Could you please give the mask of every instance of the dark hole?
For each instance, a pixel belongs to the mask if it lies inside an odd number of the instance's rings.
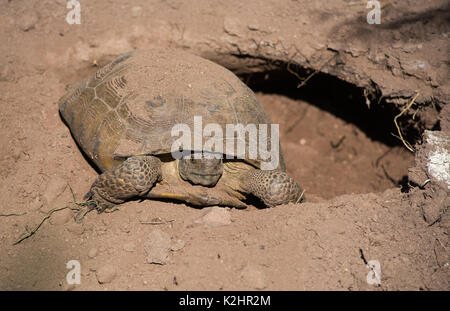
[[[300,146],[298,139],[305,136],[304,129],[293,123],[294,132],[284,135],[281,140],[284,156],[287,162],[288,173],[292,175],[306,191],[306,197],[310,197],[308,193],[324,198],[328,198],[347,193],[358,193],[379,192],[396,187],[404,191],[408,191],[407,178],[407,168],[413,165],[413,154],[407,151],[399,137],[393,119],[400,112],[393,103],[388,103],[377,94],[364,95],[364,89],[324,73],[317,73],[301,87],[296,88],[302,81],[288,70],[286,64],[279,64],[279,69],[240,75],[240,77],[259,97],[270,96],[268,101],[274,100],[275,109],[268,108],[267,99],[263,104],[272,120],[276,120],[286,107],[291,111],[287,114],[300,115],[306,110],[301,107],[308,105],[315,108],[317,118],[318,110],[322,111],[325,119],[342,124],[335,132],[328,126],[324,135],[329,141],[319,146]],[[398,122],[405,140],[413,145],[420,139],[420,131],[418,127],[409,126],[407,122],[408,118],[399,118]],[[301,67],[295,68],[291,68],[301,77],[308,77],[313,71]],[[325,138],[315,135],[312,129],[305,138],[312,142]],[[316,148],[316,157],[304,158],[307,149]],[[251,197],[247,203],[260,206],[258,201]],[[290,127],[286,124],[280,124],[280,133],[284,132],[282,127]],[[310,121],[309,128],[320,127]],[[296,123],[309,122],[304,118]],[[291,102],[287,106],[282,103],[287,101]],[[346,158],[350,153],[354,158]],[[366,103],[370,99],[370,108]]]
[[[370,108],[365,103],[366,100],[362,89],[354,85],[327,74],[322,73],[318,73],[299,89],[297,87],[301,81],[287,70],[273,70],[273,71],[241,75],[241,79],[255,92],[259,92],[284,95],[296,100],[303,100],[331,113],[347,122],[355,124],[371,138],[389,146],[399,146],[403,144],[398,138],[392,135],[397,133],[393,120],[395,116],[399,111],[392,104],[388,104],[382,99],[372,98]],[[420,134],[416,129],[410,128],[401,128],[407,133],[405,138],[409,141],[415,141],[420,138]],[[299,70],[300,74],[307,76],[312,71]]]

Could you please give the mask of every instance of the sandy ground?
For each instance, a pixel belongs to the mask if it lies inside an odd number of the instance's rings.
[[[81,25],[71,25],[66,22],[66,0],[14,1],[0,0],[0,51],[0,290],[235,290],[449,290],[449,176],[450,127],[448,50],[449,8],[447,1],[382,1],[382,21],[380,25],[368,25],[365,20],[367,12],[364,1],[245,1],[131,1],[81,1]],[[82,224],[75,223],[70,208],[55,212],[46,220],[35,234],[17,245],[12,245],[22,234],[38,225],[51,209],[65,206],[75,198],[80,201],[98,174],[85,159],[59,116],[57,102],[65,92],[66,86],[88,76],[122,52],[154,46],[180,48],[216,61],[237,73],[255,92],[273,121],[280,124],[280,136],[288,171],[306,190],[308,201],[265,210],[252,206],[245,210],[218,208],[198,209],[182,204],[146,200],[128,202],[112,213],[89,213]],[[393,119],[417,94],[416,102],[399,119],[399,124],[415,152],[409,152],[399,139]],[[70,285],[66,283],[67,263],[77,259],[81,266],[81,285]],[[381,285],[367,283],[367,275],[372,271],[367,265],[372,259],[380,263]],[[300,89],[296,86],[315,73]]]

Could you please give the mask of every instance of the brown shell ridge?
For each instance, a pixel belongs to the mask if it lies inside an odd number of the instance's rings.
[[[226,124],[268,124],[270,129],[271,121],[250,89],[228,70],[202,58],[180,51],[160,50],[156,49],[138,53],[134,51],[122,55],[71,90],[60,101],[60,111],[79,144],[101,169],[112,166],[118,161],[117,157],[127,157],[138,154],[151,154],[155,155],[170,154],[171,145],[178,137],[171,137],[171,128],[176,124],[186,124],[192,128],[195,116],[202,116],[202,130],[209,123],[219,124],[223,130],[223,138],[228,139],[225,128]],[[245,140],[247,145],[251,136],[246,135]],[[203,145],[209,137],[203,137]],[[270,131],[267,138],[270,145]]]

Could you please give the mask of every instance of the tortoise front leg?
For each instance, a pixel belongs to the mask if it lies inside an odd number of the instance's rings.
[[[269,207],[290,203],[297,203],[302,199],[302,190],[293,178],[290,177],[287,173],[277,170],[266,170],[252,169],[243,175],[241,179],[241,186],[245,191],[254,195],[260,199]]]
[[[153,191],[146,194],[144,198],[155,199],[167,199],[181,201],[188,203],[194,206],[204,207],[209,206],[227,206],[242,209],[248,207],[238,199],[231,196],[225,192],[219,193],[216,191],[212,191],[209,189],[204,189],[198,190],[190,189],[189,193],[185,193],[181,192],[178,193]]]
[[[203,191],[195,192],[191,192],[186,200],[189,203],[195,206],[225,206],[232,207],[240,209],[244,209],[248,207],[242,202],[238,199],[231,196],[225,193],[217,193],[213,192],[208,189],[204,189]]]
[[[90,190],[84,197],[85,200],[93,200],[94,204],[90,205],[89,210],[95,208],[97,209],[99,213],[118,204],[125,202],[128,199],[146,194],[153,186],[156,182],[161,180],[161,163],[159,159],[153,156],[135,156],[129,158],[118,166],[101,174],[92,185]]]

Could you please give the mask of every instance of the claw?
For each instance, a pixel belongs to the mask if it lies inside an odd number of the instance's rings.
[[[76,213],[74,217],[75,222],[79,224],[82,223],[83,220],[86,214],[92,210],[92,208],[86,207]]]
[[[86,201],[92,198],[93,194],[91,191],[88,191],[83,198],[83,200],[87,200]]]

